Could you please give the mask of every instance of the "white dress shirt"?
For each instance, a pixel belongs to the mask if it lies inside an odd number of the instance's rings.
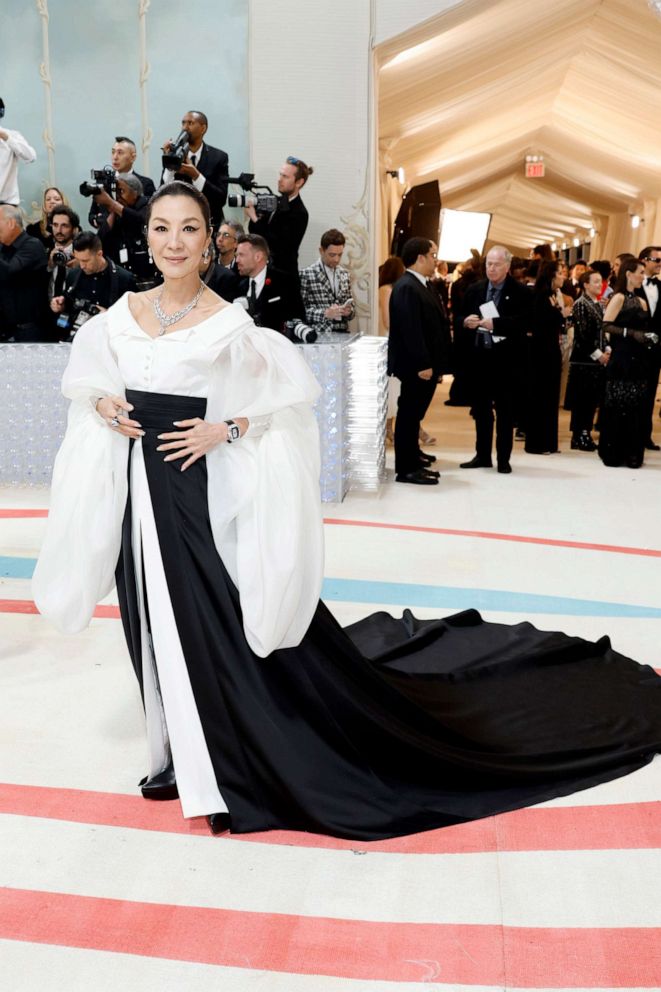
[[[15,205],[19,204],[20,198],[18,184],[18,159],[30,163],[36,161],[36,152],[19,132],[2,127],[2,121],[0,121],[0,130],[4,130],[9,136],[6,140],[0,139],[0,201]]]
[[[644,291],[648,301],[650,309],[650,315],[654,316],[658,304],[659,294],[658,284],[655,282],[650,282],[647,280],[651,277],[646,277],[644,285]]]

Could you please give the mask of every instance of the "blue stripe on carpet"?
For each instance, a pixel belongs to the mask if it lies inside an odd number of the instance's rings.
[[[661,619],[661,609],[655,607],[492,589],[481,589],[334,578],[326,578],[323,585],[322,596],[323,600],[375,604],[435,608],[443,611],[473,608],[484,611],[560,615]],[[18,557],[0,556],[0,577],[19,579],[30,579],[37,559]]]

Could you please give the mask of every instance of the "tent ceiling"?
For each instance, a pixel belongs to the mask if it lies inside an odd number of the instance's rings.
[[[584,234],[601,215],[641,210],[643,199],[661,199],[661,20],[644,0],[553,0],[549,4],[528,0],[466,0],[456,8],[379,49],[379,125],[381,149],[393,167],[405,166],[409,185],[438,178],[444,207],[490,211],[493,215],[490,239],[521,248]],[[544,179],[524,179],[525,154],[543,154],[546,174]]]

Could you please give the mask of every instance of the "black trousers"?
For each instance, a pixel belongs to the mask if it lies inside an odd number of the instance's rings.
[[[416,471],[420,468],[419,447],[419,435],[420,425],[431,402],[437,385],[437,376],[434,372],[430,380],[424,380],[416,375],[402,379],[394,432],[395,466],[397,474],[408,474]]]
[[[474,354],[472,387],[473,395],[472,410],[476,427],[476,455],[480,460],[491,461],[494,427],[494,422],[496,427],[496,453],[498,462],[506,462],[510,460],[513,444],[515,404],[515,388],[512,366],[495,353],[503,344],[495,344],[492,349],[477,349]]]

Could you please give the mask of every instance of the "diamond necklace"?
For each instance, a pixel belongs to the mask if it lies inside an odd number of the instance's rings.
[[[197,304],[203,293],[205,288],[205,284],[201,282],[198,290],[193,300],[181,309],[170,315],[165,314],[161,307],[160,303],[164,290],[163,288],[158,296],[153,301],[153,307],[155,315],[161,326],[158,336],[163,336],[168,328],[183,319]]]

